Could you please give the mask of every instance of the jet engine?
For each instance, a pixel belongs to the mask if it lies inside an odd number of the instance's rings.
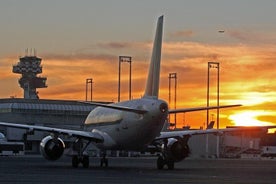
[[[185,141],[179,140],[175,138],[171,138],[167,140],[167,145],[163,145],[164,151],[166,156],[168,160],[170,160],[174,162],[178,162],[182,160],[188,156],[190,152],[190,151],[189,147]]]
[[[50,136],[46,136],[48,137],[43,138],[40,144],[40,151],[44,158],[46,158],[48,160],[54,161],[60,158],[62,155],[64,151],[65,147],[65,145],[61,138],[55,138],[49,135]]]

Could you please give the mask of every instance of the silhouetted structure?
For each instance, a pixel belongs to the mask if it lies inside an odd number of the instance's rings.
[[[35,56],[25,56],[20,58],[20,60],[17,64],[13,66],[13,73],[22,74],[22,76],[19,80],[20,87],[23,88],[24,92],[24,98],[27,99],[39,99],[38,93],[35,88],[45,88],[47,87],[46,82],[47,78],[45,77],[40,77],[36,75],[42,73],[42,69],[41,62],[42,59]]]

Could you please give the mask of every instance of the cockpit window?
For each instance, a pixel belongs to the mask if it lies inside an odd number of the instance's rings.
[[[86,125],[97,124],[115,123],[119,123],[122,120],[123,116],[121,112],[117,110],[105,108],[98,108],[96,109],[95,109],[91,112],[90,113],[87,118],[85,122]]]

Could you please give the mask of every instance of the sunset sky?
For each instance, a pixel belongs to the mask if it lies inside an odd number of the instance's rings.
[[[276,0],[211,0],[207,1],[199,0],[142,0],[138,1],[126,0],[109,1],[105,0],[60,0],[56,1],[28,0],[21,1],[11,0],[0,2],[0,39],[1,43],[0,56],[0,98],[9,98],[10,96],[23,97],[23,90],[19,87],[18,80],[20,75],[12,73],[12,65],[17,64],[19,56],[24,56],[26,49],[37,49],[37,56],[42,58],[43,71],[42,75],[48,77],[47,83],[48,88],[38,89],[40,99],[85,100],[85,80],[93,77],[93,100],[100,101],[117,101],[118,67],[118,56],[125,55],[132,57],[132,98],[140,98],[144,89],[157,19],[160,15],[164,15],[164,38],[163,42],[161,70],[160,98],[168,101],[168,73],[177,72],[177,108],[185,107],[206,106],[207,76],[207,65],[209,61],[220,62],[220,105],[237,104],[243,104],[242,107],[220,110],[220,117],[221,128],[227,125],[276,125],[276,17]],[[178,115],[178,126],[189,125],[196,128],[206,125],[206,111],[182,114]],[[128,100],[128,65],[123,63],[122,67],[121,100]],[[211,69],[211,105],[216,105],[216,69]],[[211,112],[216,120],[216,111]]]

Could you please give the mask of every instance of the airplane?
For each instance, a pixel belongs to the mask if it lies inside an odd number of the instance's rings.
[[[24,129],[31,132],[36,131],[42,131],[51,133],[40,141],[40,151],[44,158],[54,161],[58,159],[63,155],[65,148],[64,142],[59,135],[65,135],[76,139],[71,148],[73,150],[72,159],[72,167],[78,167],[81,163],[85,168],[89,168],[89,158],[85,151],[90,144],[93,144],[103,152],[101,160],[101,166],[108,166],[108,160],[106,157],[106,150],[144,151],[153,148],[160,153],[157,160],[157,168],[162,169],[166,164],[169,170],[174,168],[174,163],[182,160],[188,156],[190,152],[188,145],[188,141],[190,136],[198,134],[215,133],[219,133],[222,131],[232,131],[236,128],[221,130],[213,129],[163,132],[161,131],[165,124],[169,113],[175,113],[197,111],[209,109],[227,108],[241,106],[239,105],[231,105],[204,107],[188,108],[168,110],[168,102],[158,98],[159,92],[160,67],[163,29],[163,16],[160,16],[158,19],[150,64],[144,94],[140,99],[136,99],[110,104],[90,103],[97,106],[89,113],[85,121],[83,130],[74,130],[59,128],[55,128],[23,124],[17,124],[6,122],[0,122],[0,126],[10,127]]]

